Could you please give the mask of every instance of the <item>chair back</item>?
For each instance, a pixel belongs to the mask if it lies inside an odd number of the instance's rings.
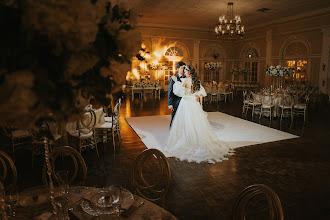
[[[105,122],[105,118],[104,117],[105,111],[103,107],[100,108],[95,110],[94,109],[95,119],[95,124],[103,123]]]
[[[286,106],[292,106],[293,104],[293,98],[289,95],[284,95],[281,100],[281,105]]]
[[[247,96],[247,91],[245,89],[243,92],[243,99],[246,100]]]
[[[56,148],[55,148],[50,155],[50,156],[49,160],[52,167],[52,177],[56,182],[60,182],[57,176],[56,175],[57,170],[68,170],[69,174],[69,184],[73,184],[78,177],[78,173],[80,169],[81,171],[82,177],[80,183],[78,183],[84,185],[86,184],[87,174],[87,167],[85,162],[83,158],[79,153],[78,151],[73,148],[69,146],[64,146]],[[43,169],[43,175],[42,179],[44,184],[48,184],[47,171],[46,173],[47,169],[46,164],[44,164]],[[64,163],[69,161],[64,159],[65,158],[70,158],[74,166],[73,170],[68,168],[70,167],[66,166],[71,164],[69,163]],[[62,169],[57,169],[56,167],[60,165]],[[62,159],[62,161],[58,162],[59,159]]]
[[[82,133],[86,133],[84,134],[91,132],[94,128],[96,124],[96,115],[94,111],[92,110],[87,110],[84,114],[82,118],[76,123],[78,123],[77,126],[78,130]]]
[[[243,97],[244,101],[250,101],[252,99],[251,92],[246,90],[244,90],[243,93]]]
[[[165,198],[170,186],[171,180],[171,173],[169,164],[164,154],[160,151],[156,149],[146,149],[138,156],[134,162],[133,169],[131,175],[132,185],[136,193],[140,196],[150,201],[155,202],[162,202],[163,208],[165,204]]]
[[[223,86],[217,88],[217,93],[220,94],[225,92],[225,87],[221,87]]]
[[[113,116],[113,123],[114,125],[119,124],[119,118],[121,103],[121,99],[120,97],[116,105],[115,106]]]
[[[263,102],[262,101],[262,95],[253,93],[253,100],[259,103]]]
[[[262,99],[262,104],[267,105],[272,105],[273,103],[273,101],[271,95],[264,95]]]
[[[212,86],[211,89],[211,94],[213,95],[217,95],[218,93],[218,88],[214,86]]]
[[[232,213],[233,220],[243,219],[247,219],[246,216],[246,211],[249,201],[254,197],[260,194],[264,194],[267,198],[268,204],[270,210],[269,214],[270,214],[269,219],[274,220],[283,220],[284,218],[283,211],[280,199],[277,195],[272,189],[265,185],[261,184],[256,184],[248,187],[243,190],[239,195],[235,202]]]
[[[0,181],[4,183],[5,187],[5,191],[6,191],[10,193],[14,191],[16,187],[17,179],[17,172],[16,167],[12,159],[4,152],[0,150]],[[10,168],[11,174],[11,180],[6,179],[10,176],[8,172],[10,170],[7,168]]]

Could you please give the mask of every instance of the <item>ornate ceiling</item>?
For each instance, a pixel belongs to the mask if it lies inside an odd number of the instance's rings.
[[[211,0],[116,0],[119,2],[136,11],[139,15],[139,23],[145,24],[164,25],[172,25],[207,28],[213,28],[217,22],[219,16],[227,13],[227,1]],[[322,13],[330,13],[330,0],[317,0],[313,1],[309,0],[275,0],[235,0],[234,3],[234,13],[240,15],[242,19],[242,23],[247,27],[260,24],[260,22],[267,23],[280,19],[292,16],[319,10]],[[263,12],[256,10],[268,7],[270,10]]]

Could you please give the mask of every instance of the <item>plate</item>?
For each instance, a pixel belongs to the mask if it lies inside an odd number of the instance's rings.
[[[28,196],[20,197],[18,203],[19,201],[19,205],[23,207],[38,206],[49,202],[50,200],[50,196],[48,195],[38,195],[34,196]]]
[[[97,190],[93,195],[85,196],[81,203],[82,210],[90,215],[95,216],[111,214],[114,214],[118,212],[118,206],[119,204],[121,209],[127,209],[131,207],[135,201],[132,193],[126,189],[113,187],[108,187],[110,188],[105,188]],[[119,199],[119,194],[121,195]]]

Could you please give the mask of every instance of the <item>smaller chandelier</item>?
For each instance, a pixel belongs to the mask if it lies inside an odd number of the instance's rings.
[[[216,26],[215,29],[216,35],[217,33],[217,38],[227,40],[243,39],[244,31],[244,27],[241,23],[241,19],[239,15],[234,16],[233,9],[233,3],[229,2],[227,6],[227,15],[223,15],[219,17],[219,22]]]

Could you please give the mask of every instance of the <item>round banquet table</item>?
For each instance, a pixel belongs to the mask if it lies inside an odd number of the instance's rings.
[[[122,205],[122,209],[128,209],[131,207],[134,211],[129,216],[125,216],[120,215],[119,217],[109,214],[94,216],[86,212],[84,205],[87,201],[91,201],[90,199],[96,194],[108,189],[108,188],[80,187],[70,187],[68,195],[68,205],[70,210],[70,215],[74,217],[74,219],[89,220],[121,219],[152,220],[156,219],[169,220],[174,220],[178,219],[169,212],[157,205],[131,193],[127,189],[122,189],[123,200]],[[51,220],[55,219],[51,211],[52,207],[50,201],[49,186],[41,186],[37,187],[31,188],[20,193],[13,209],[15,216],[10,217],[10,219],[17,220],[29,219],[38,220]],[[55,189],[55,198],[58,190]],[[143,205],[139,205],[142,203],[143,201]]]

